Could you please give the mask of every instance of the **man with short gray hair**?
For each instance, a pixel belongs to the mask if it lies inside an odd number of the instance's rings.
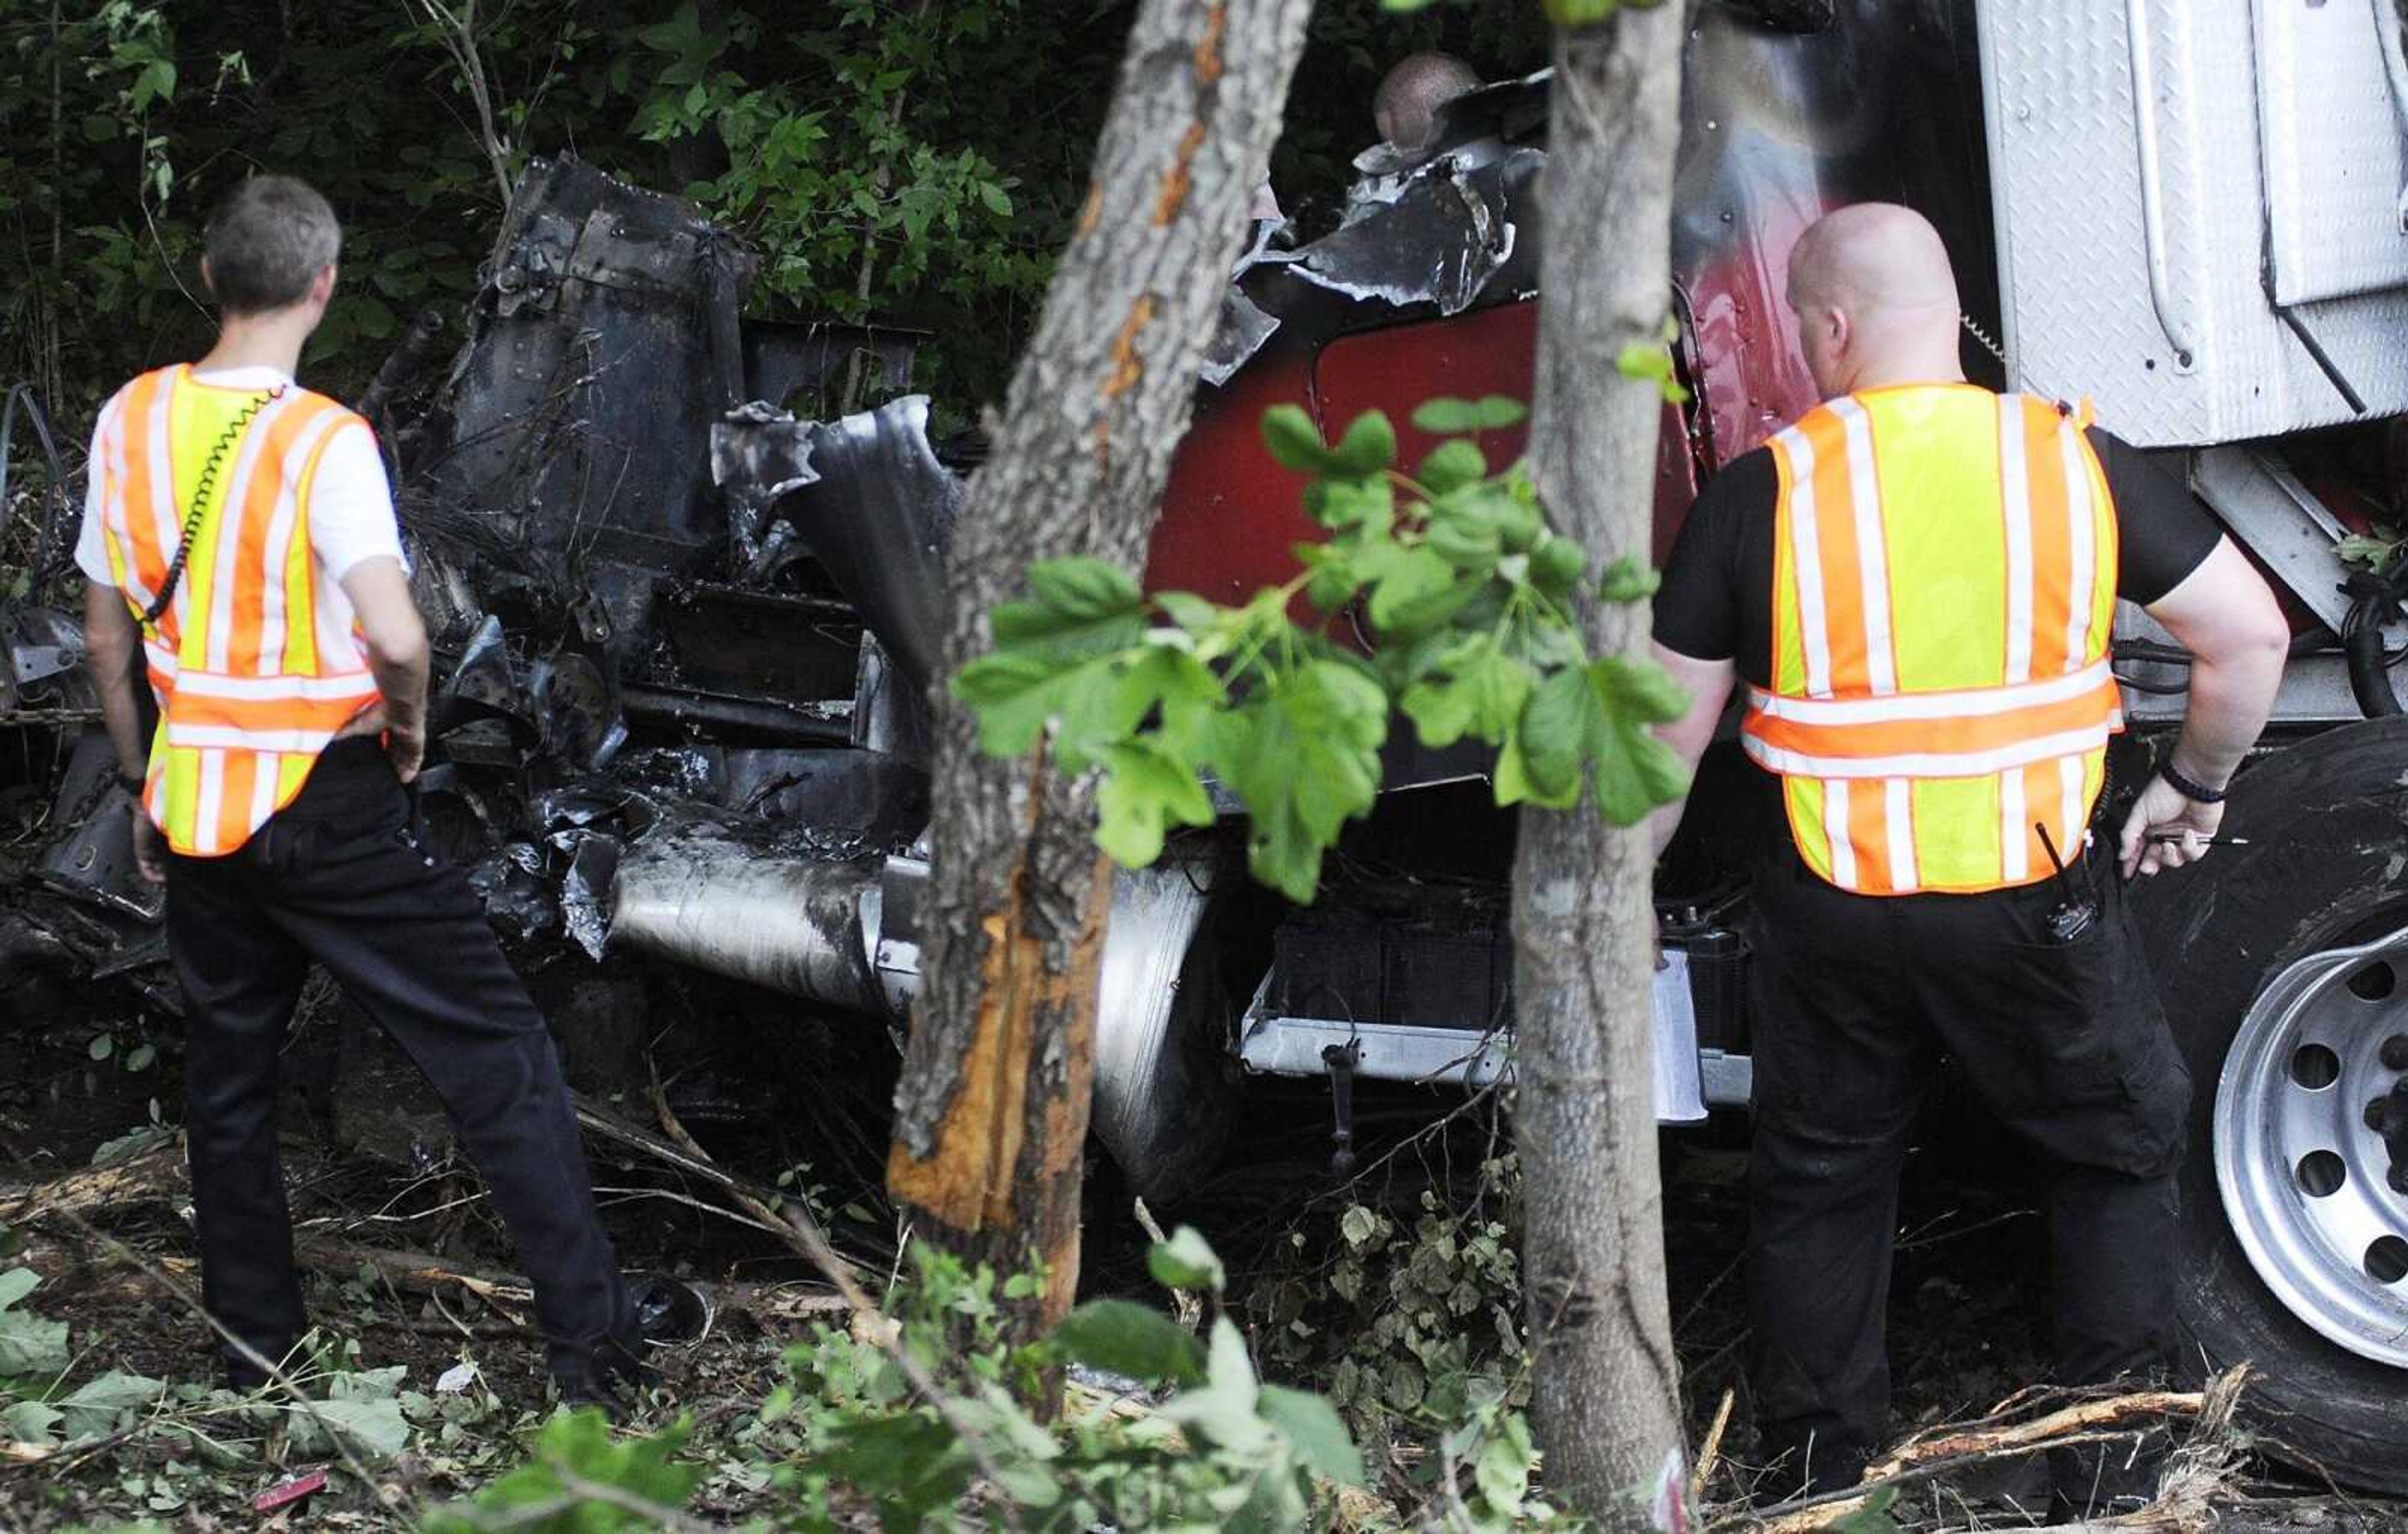
[[[559,1060],[543,1021],[498,948],[476,894],[437,848],[408,793],[423,749],[428,642],[411,596],[383,464],[366,420],[294,381],[300,353],[332,298],[341,231],[326,200],[298,179],[263,175],[241,184],[209,219],[200,270],[223,316],[219,339],[204,358],[142,374],[108,402],[96,430],[79,563],[87,576],[86,644],[133,811],[136,857],[144,878],[167,884],[167,942],[187,1005],[186,1125],[207,1312],[240,1346],[225,1350],[230,1383],[252,1388],[296,1345],[306,1326],[276,1139],[277,1058],[313,960],[409,1054],[438,1092],[513,1236],[563,1399],[611,1406],[618,1383],[643,1376],[635,1312],[599,1222]],[[132,667],[139,654],[159,707],[158,729],[142,738]]]

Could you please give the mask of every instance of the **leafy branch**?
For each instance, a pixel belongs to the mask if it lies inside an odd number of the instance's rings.
[[[1589,653],[1576,615],[1583,597],[1634,603],[1653,595],[1655,573],[1627,556],[1590,581],[1587,552],[1548,529],[1535,487],[1520,461],[1493,473],[1478,438],[1523,419],[1517,401],[1428,400],[1412,417],[1418,429],[1445,439],[1408,474],[1398,469],[1395,428],[1379,410],[1357,417],[1332,445],[1300,407],[1274,406],[1261,426],[1273,459],[1310,477],[1303,507],[1329,538],[1297,548],[1299,573],[1234,607],[1179,591],[1146,595],[1125,572],[1092,559],[1039,562],[1028,572],[1029,595],[994,611],[995,649],[960,670],[953,691],[978,716],[982,750],[1000,757],[1025,754],[1047,734],[1066,771],[1100,769],[1098,846],[1125,867],[1153,863],[1171,827],[1211,824],[1217,810],[1203,780],[1217,781],[1248,813],[1253,874],[1300,903],[1314,897],[1323,853],[1376,799],[1392,714],[1401,711],[1429,748],[1474,738],[1497,750],[1496,801],[1570,810],[1592,786],[1598,811],[1626,826],[1685,791],[1686,771],[1648,727],[1682,715],[1688,697],[1650,660]],[[1369,658],[1332,640],[1329,619],[1352,609],[1373,640]],[[1298,623],[1298,605],[1321,616]]]

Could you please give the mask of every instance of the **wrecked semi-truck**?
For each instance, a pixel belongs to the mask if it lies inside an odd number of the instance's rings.
[[[1699,7],[1689,41],[1674,223],[1673,360],[1690,400],[1666,408],[1655,471],[1658,557],[1702,481],[1814,402],[1782,294],[1790,244],[1821,211],[1868,197],[1910,203],[1942,229],[1963,282],[1972,378],[2095,404],[2119,436],[2165,453],[2286,595],[2298,635],[2273,731],[2232,794],[2233,848],[2143,894],[2144,927],[2197,1090],[2178,1250],[2188,1364],[2251,1362],[2274,1435],[2353,1481],[2408,1489],[2408,1150],[2382,1135],[2408,1058],[2408,738],[2389,673],[2408,650],[2408,562],[2344,566],[2406,525],[2408,67],[2379,5],[2275,7],[1763,1]],[[812,1012],[899,1030],[915,989],[940,567],[976,441],[932,443],[927,402],[906,394],[867,412],[789,408],[866,370],[883,394],[909,388],[911,336],[742,320],[748,256],[690,209],[563,158],[525,174],[461,341],[422,323],[363,400],[394,455],[418,595],[443,658],[424,802],[514,939],[649,955],[789,995]],[[1495,808],[1478,750],[1426,751],[1395,729],[1377,810],[1347,833],[1309,908],[1253,886],[1234,824],[1177,841],[1155,867],[1118,875],[1101,969],[1095,1128],[1134,1187],[1173,1197],[1214,1166],[1250,1077],[1326,1078],[1338,1149],[1357,1078],[1471,1087],[1510,1073],[1512,1005],[1505,894],[1513,817]],[[1327,429],[1377,407],[1401,424],[1430,396],[1526,395],[1532,369],[1545,79],[1500,84],[1453,104],[1439,149],[1311,239],[1260,228],[1233,280],[1152,551],[1147,583],[1232,600],[1286,579],[1314,526],[1257,433],[1268,406],[1302,403]],[[0,987],[67,975],[120,980],[172,1010],[153,896],[131,877],[122,797],[94,732],[72,622],[26,604],[7,612],[1,702],[52,803],[49,834],[0,921]],[[1748,1100],[1748,872],[1779,811],[1727,741],[1712,752],[1657,890],[1672,969],[1658,990],[1659,1101],[1676,1123]],[[2182,717],[2186,657],[2132,609],[2116,631],[2130,758]]]

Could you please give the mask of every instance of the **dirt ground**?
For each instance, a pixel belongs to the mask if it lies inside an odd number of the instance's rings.
[[[416,1073],[337,1005],[316,1009],[287,1055],[284,1153],[312,1318],[330,1338],[357,1345],[351,1369],[401,1368],[419,1412],[408,1450],[363,1479],[279,1430],[253,1436],[238,1463],[212,1464],[155,1437],[36,1463],[0,1461],[0,1529],[54,1530],[142,1520],[175,1529],[410,1527],[418,1510],[466,1493],[512,1462],[547,1412],[535,1338],[508,1293],[494,1305],[324,1253],[396,1252],[467,1273],[507,1272],[506,1245]],[[598,1107],[647,1121],[642,1057],[683,1060],[666,1096],[722,1165],[812,1203],[847,1255],[881,1272],[896,1263],[894,1222],[879,1194],[880,1107],[892,1082],[890,1046],[745,1011],[776,1004],[737,992],[664,996],[649,982],[581,971],[549,987],[551,1013],[585,1028],[570,1068]],[[1976,1140],[1912,1161],[1891,1319],[1898,1430],[1972,1419],[2041,1375],[2037,1202],[1994,1145]],[[702,1280],[720,1305],[700,1342],[659,1352],[668,1401],[710,1428],[746,1417],[785,1375],[780,1352],[830,1314],[823,1285],[779,1242],[716,1210],[710,1190],[624,1144],[589,1138],[600,1196],[625,1264]],[[178,1157],[170,1140],[139,1164],[167,1174],[82,1211],[90,1226],[37,1217],[8,1235],[19,1249],[0,1268],[29,1267],[43,1279],[26,1307],[70,1326],[77,1380],[113,1369],[206,1387],[214,1367],[188,1297],[198,1290]],[[47,1021],[13,1018],[0,1039],[0,1218],[32,1183],[84,1169],[104,1142],[179,1115],[173,1031],[118,1026],[108,1060],[92,1058],[104,1022],[69,1001]],[[1667,1252],[1694,1445],[1729,1391],[1736,1406],[1709,1493],[1720,1513],[1735,1510],[1751,1460],[1738,1259],[1743,1229],[1744,1132],[1723,1125],[1666,1138]],[[1255,1092],[1240,1159],[1179,1209],[1155,1212],[1204,1229],[1240,1277],[1267,1267],[1305,1212],[1332,1199],[1326,1094],[1300,1084]],[[1430,1134],[1436,1098],[1372,1092],[1361,1103],[1362,1165],[1382,1168],[1347,1196],[1409,1216],[1426,1189],[1444,1194],[1496,1146],[1497,1125],[1477,1112]],[[1914,1485],[1890,1512],[1912,1528],[2028,1527],[2046,1501],[2038,1460],[2027,1456]],[[2228,1519],[2228,1528],[2408,1529],[2408,1507],[2318,1497],[2275,1468],[2253,1468],[2244,1490],[2266,1505]],[[1144,1236],[1112,1174],[1092,1177],[1085,1290],[1145,1296]],[[725,1469],[707,1483],[695,1512],[730,1521],[761,1510],[769,1489]],[[330,1484],[297,1509],[262,1515],[251,1502],[292,1473],[321,1469]],[[136,1071],[120,1043],[141,1038],[164,1045]]]

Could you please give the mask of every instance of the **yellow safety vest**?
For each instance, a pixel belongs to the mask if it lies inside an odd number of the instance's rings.
[[[2104,743],[2121,725],[2120,696],[2108,659],[2117,569],[2117,526],[2103,470],[2083,432],[2088,413],[1965,384],[1871,389],[1821,405],[1771,441],[1779,480],[1773,604],[1772,687],[1752,688],[1742,731],[1746,753],[1783,779],[1789,825],[1804,863],[1832,885],[1860,894],[1971,893],[2026,884],[2052,874],[2040,830],[2071,861],[2104,781]]]
[[[319,753],[343,725],[380,696],[355,628],[337,644],[321,644],[308,528],[312,478],[335,433],[366,421],[329,399],[294,386],[263,406],[221,457],[174,598],[144,642],[148,672],[163,715],[150,752],[143,797],[147,811],[178,853],[205,856],[231,853],[299,793]],[[138,619],[161,588],[212,450],[261,392],[204,384],[183,365],[145,373],[125,387],[103,414],[93,468],[101,488],[104,540],[116,582]]]

